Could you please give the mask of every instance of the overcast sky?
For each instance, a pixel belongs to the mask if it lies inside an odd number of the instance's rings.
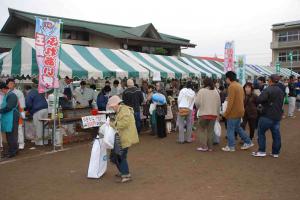
[[[236,54],[245,54],[247,63],[260,64],[268,65],[271,60],[271,52],[270,48],[271,36],[271,25],[275,23],[290,21],[300,20],[300,0],[150,0],[146,1],[140,0],[111,0],[107,1],[97,0],[0,0],[0,27],[2,27],[8,17],[7,7],[31,12],[99,22],[130,26],[136,26],[152,22],[159,32],[165,33],[185,38],[190,39],[192,43],[197,44],[197,48],[191,48],[183,51],[186,53],[199,56],[212,56],[216,55],[222,58],[224,53],[224,45],[226,41],[235,40]]]

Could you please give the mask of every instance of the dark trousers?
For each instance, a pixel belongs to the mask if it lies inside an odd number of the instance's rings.
[[[265,134],[268,129],[270,129],[271,130],[273,142],[272,147],[272,154],[278,154],[280,153],[281,145],[280,125],[280,121],[276,121],[265,117],[260,117],[258,124],[258,137],[259,151],[262,152],[266,152],[266,138]]]
[[[6,136],[8,147],[8,155],[13,156],[15,156],[17,154],[18,148],[18,119],[15,115],[14,117],[13,124],[13,128],[12,132],[8,132],[7,131]]]
[[[119,162],[116,163],[116,165],[119,171],[122,176],[129,175],[129,168],[127,158],[128,152],[128,148],[124,148],[123,150],[122,148],[122,154],[119,158]]]
[[[140,112],[135,112],[134,114],[135,122],[138,134],[139,133],[141,132],[141,125],[142,127],[141,121]]]
[[[253,139],[256,127],[257,119],[255,118],[249,118],[246,116],[243,117],[243,121],[241,125],[241,127],[245,130],[248,123],[249,125],[250,133],[250,137],[251,141]]]
[[[165,116],[163,116],[155,115],[157,116],[156,120],[157,126],[157,134],[159,138],[163,138],[167,136],[166,133],[166,127]]]

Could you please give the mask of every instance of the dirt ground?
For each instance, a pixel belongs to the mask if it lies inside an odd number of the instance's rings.
[[[197,200],[201,199],[244,200],[267,200],[271,199],[290,200],[300,200],[300,192],[300,112],[297,112],[297,119],[286,119],[282,121],[282,153],[279,159],[269,157],[263,158],[255,158],[250,155],[252,151],[257,150],[257,145],[250,150],[246,151],[239,150],[233,153],[226,153],[219,150],[226,142],[223,131],[221,144],[215,147],[215,151],[210,153],[196,152],[197,142],[181,145],[176,143],[176,134],[171,134],[165,139],[158,139],[145,133],[140,137],[141,142],[129,150],[129,164],[134,180],[127,184],[121,184],[115,183],[115,176],[116,170],[114,166],[109,164],[107,172],[103,178],[96,180],[86,178],[91,146],[88,142],[67,146],[64,152],[48,153],[50,148],[41,148],[34,150],[25,150],[15,159],[8,161],[0,162],[0,200],[47,200],[70,199],[74,200],[125,199],[131,200],[150,199],[180,199]],[[271,147],[271,137],[268,133],[268,152]]]

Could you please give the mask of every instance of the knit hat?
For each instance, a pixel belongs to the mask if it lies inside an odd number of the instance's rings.
[[[108,101],[107,106],[108,108],[113,106],[117,105],[122,102],[122,101],[119,96],[115,95],[111,97],[110,97]]]
[[[133,87],[134,85],[134,83],[132,79],[128,79],[127,82],[127,87]]]

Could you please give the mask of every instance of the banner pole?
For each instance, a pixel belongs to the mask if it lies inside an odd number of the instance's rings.
[[[58,116],[58,122],[59,122],[58,126],[60,126],[60,121],[59,117],[57,113],[57,109],[56,106],[57,108],[58,93],[58,89],[56,88],[54,88],[54,113],[53,130],[52,132],[53,136],[53,142],[52,140],[53,144],[53,151],[55,151],[56,128],[57,128],[56,119]],[[58,69],[57,78],[59,78],[60,64],[61,47],[62,43],[62,38],[63,24],[61,20],[60,21],[60,26],[61,24],[60,31],[60,41],[59,54],[58,58],[59,57]]]

